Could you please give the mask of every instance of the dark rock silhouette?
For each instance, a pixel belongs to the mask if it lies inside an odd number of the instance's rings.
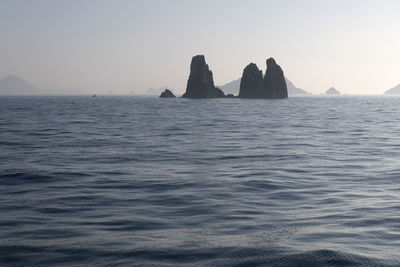
[[[262,77],[262,73],[254,63],[251,63],[244,69],[242,79],[241,77],[239,96],[237,97],[244,98],[288,98],[288,93],[285,79],[284,74],[280,66],[276,64],[275,60],[273,58],[269,58],[266,62],[267,68],[264,78]]]
[[[146,90],[145,94],[148,95],[154,95],[159,96],[163,91],[164,93],[165,89],[170,89],[168,90],[173,91],[172,89],[166,86],[162,86],[164,87],[154,88],[155,87],[150,87]]]
[[[227,98],[233,98],[236,97],[232,94],[228,94],[224,97]]]
[[[160,98],[174,98],[176,97],[172,92],[171,90],[167,89],[165,89],[165,91],[161,93]]]
[[[187,84],[186,91],[182,97],[187,98],[215,98],[226,97],[222,90],[214,86],[213,75],[209,67],[206,63],[204,55],[198,55],[193,57],[191,62],[190,71],[190,75]]]
[[[331,95],[341,95],[341,94],[338,90],[333,87],[329,88],[326,92],[326,94]]]
[[[222,98],[226,97],[225,94],[220,88],[216,87],[215,88],[216,98]]]
[[[264,79],[264,86],[265,98],[287,98],[288,94],[287,87],[283,71],[279,65],[277,64],[273,58],[270,58],[266,60],[267,68]]]
[[[263,96],[263,82],[262,71],[258,69],[257,65],[253,63],[248,64],[243,71],[242,77],[240,83],[240,88],[238,97],[243,98],[262,98]]]

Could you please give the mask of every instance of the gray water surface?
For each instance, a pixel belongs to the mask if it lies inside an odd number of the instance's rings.
[[[400,98],[376,97],[301,97],[278,100],[211,99],[207,100],[165,99],[138,97],[84,97],[0,97],[0,265],[36,265],[209,266],[336,266],[357,265],[361,266],[400,265]]]

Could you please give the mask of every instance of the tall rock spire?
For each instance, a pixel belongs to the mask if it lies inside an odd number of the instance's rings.
[[[262,97],[263,85],[263,80],[262,71],[258,69],[257,65],[253,63],[248,64],[243,71],[242,77],[240,83],[240,88],[238,97],[243,98],[258,98]]]
[[[266,60],[267,68],[264,79],[264,87],[265,97],[268,98],[287,98],[288,96],[287,88],[285,79],[283,71],[279,65],[277,64],[273,58],[270,58]]]
[[[181,97],[188,98],[210,98],[225,97],[224,93],[220,89],[215,87],[214,84],[212,71],[211,71],[206,63],[204,55],[197,55],[192,58],[190,69],[190,75],[188,80],[185,94]]]

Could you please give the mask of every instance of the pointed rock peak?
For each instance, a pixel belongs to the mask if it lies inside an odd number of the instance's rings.
[[[270,58],[266,60],[267,68],[273,67],[277,65],[275,59],[271,57],[272,58]]]

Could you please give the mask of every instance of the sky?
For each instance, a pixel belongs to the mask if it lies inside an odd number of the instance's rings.
[[[215,85],[221,85],[241,77],[244,67],[252,61],[265,72],[265,60],[272,56],[282,68],[286,77],[299,87],[315,94],[323,93],[331,86],[346,94],[380,94],[400,83],[400,1],[396,0],[235,0],[111,0],[107,1],[101,0],[0,0],[0,79],[12,73],[26,80],[40,88],[61,90],[78,89],[91,93],[144,94],[147,88],[167,86],[179,94],[185,91],[191,59],[194,55],[203,54],[214,75]]]

